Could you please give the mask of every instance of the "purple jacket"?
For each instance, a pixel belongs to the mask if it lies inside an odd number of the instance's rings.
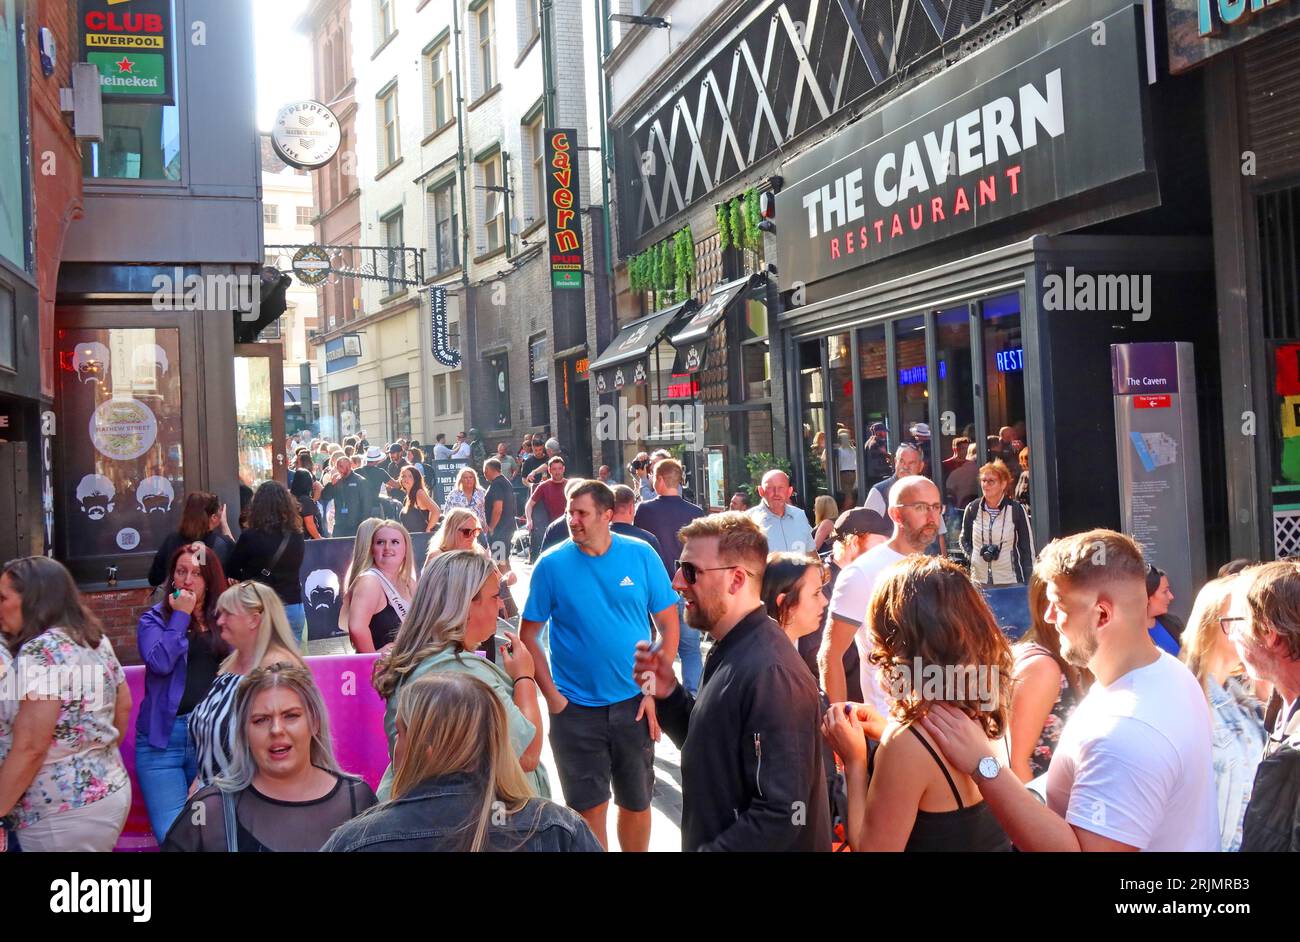
[[[138,648],[146,666],[144,698],[137,719],[137,738],[143,736],[151,746],[160,749],[167,748],[177,714],[177,710],[185,689],[187,673],[189,614],[172,610],[169,617],[164,615],[164,603],[159,603],[142,614],[137,629]]]

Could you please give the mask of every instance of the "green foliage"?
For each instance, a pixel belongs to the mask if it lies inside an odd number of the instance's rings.
[[[745,236],[745,242],[747,246],[756,251],[761,249],[761,231],[758,227],[760,219],[759,197],[756,188],[750,188],[743,196],[744,206]]]
[[[720,247],[724,251],[730,247],[732,243],[732,236],[729,223],[730,215],[730,206],[728,202],[722,202],[716,208],[716,216],[719,229]]]
[[[737,247],[744,247],[744,224],[741,200],[735,199],[730,202],[729,215],[729,224],[731,229],[733,242]]]
[[[695,244],[689,227],[685,227],[640,253],[629,257],[627,263],[630,290],[634,292],[654,291],[656,295],[663,293],[669,303],[686,297],[694,270]],[[656,306],[660,299],[656,297]]]
[[[683,299],[688,295],[689,281],[694,271],[695,251],[695,246],[689,227],[685,227],[676,233],[673,238],[676,260],[676,277],[674,285],[674,292],[677,297]]]
[[[769,453],[752,453],[745,456],[744,463],[749,482],[741,484],[737,489],[744,493],[751,508],[758,506],[760,499],[757,488],[764,474],[771,470],[780,470],[793,480],[793,473],[791,464],[788,460],[777,457]]]

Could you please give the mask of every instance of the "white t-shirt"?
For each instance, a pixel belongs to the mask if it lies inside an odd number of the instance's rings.
[[[450,457],[453,459],[467,458],[471,456],[471,444],[467,441],[461,441],[451,452]]]
[[[854,639],[860,655],[860,680],[865,701],[887,716],[889,708],[889,699],[879,683],[877,668],[869,663],[867,655],[871,647],[868,627],[865,623],[869,604],[879,573],[904,557],[885,544],[881,544],[864,553],[842,570],[836,580],[828,610],[827,631],[831,616],[858,626]]]
[[[1220,842],[1212,751],[1212,725],[1205,695],[1187,667],[1163,650],[1153,664],[1131,671],[1108,686],[1095,684],[1073,713],[1062,732],[1047,773],[1048,806],[1074,826],[1149,851],[1219,851]]]
[[[836,447],[836,454],[837,463],[840,471],[856,471],[856,450],[848,447]]]

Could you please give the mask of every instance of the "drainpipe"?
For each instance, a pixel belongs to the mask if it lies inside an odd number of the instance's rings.
[[[553,28],[553,8],[554,0],[541,0],[540,17],[540,39],[542,50],[544,120],[546,127],[554,128],[557,122],[556,95],[552,44]]]
[[[455,52],[457,132],[458,148],[457,161],[459,173],[460,201],[462,205],[461,226],[461,240],[462,244],[461,261],[462,273],[461,280],[464,292],[464,303],[462,313],[463,333],[465,350],[476,350],[477,343],[476,307],[473,294],[470,289],[470,274],[469,237],[471,221],[468,210],[465,132],[464,88],[460,51],[463,34],[460,21],[460,3],[455,1],[452,5],[453,17],[453,31],[452,44]],[[463,396],[469,401],[462,401],[462,410],[473,419],[471,406],[473,401],[472,390],[466,382]],[[467,357],[462,353],[461,361],[464,377],[469,377]],[[471,421],[466,424],[474,427],[475,422]]]
[[[603,208],[603,224],[606,249],[605,253],[606,271],[609,280],[612,311],[614,291],[614,250],[612,234],[609,181],[613,171],[613,156],[608,137],[608,90],[604,62],[610,41],[608,18],[608,0],[598,0],[597,14],[599,18],[596,31],[597,49],[597,72],[600,114],[601,176]]]

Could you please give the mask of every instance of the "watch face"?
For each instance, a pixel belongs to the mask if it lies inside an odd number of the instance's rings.
[[[1000,766],[997,759],[991,756],[987,756],[980,760],[978,767],[978,771],[981,777],[988,779],[993,779],[997,777],[1000,771]]]

